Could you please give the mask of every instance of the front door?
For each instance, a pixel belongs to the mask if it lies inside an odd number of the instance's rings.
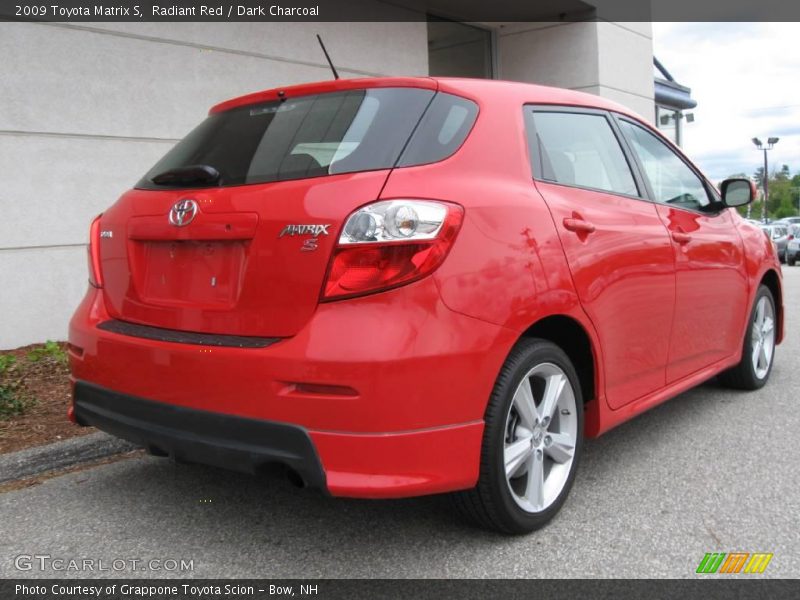
[[[742,346],[742,328],[747,312],[748,287],[742,242],[729,210],[717,204],[706,183],[672,148],[644,127],[626,120],[620,120],[620,126],[641,164],[661,218],[670,233],[676,262],[676,298],[675,317],[671,335],[667,373],[667,383],[676,381],[733,354]]]

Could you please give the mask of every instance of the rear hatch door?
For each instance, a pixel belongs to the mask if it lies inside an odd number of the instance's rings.
[[[105,298],[109,313],[117,319],[162,328],[229,335],[284,337],[294,335],[308,321],[318,303],[329,260],[345,218],[356,208],[378,199],[388,176],[433,96],[434,90],[405,87],[354,89],[249,104],[211,115],[161,160],[144,178],[101,217],[99,246]],[[195,165],[219,176],[191,179],[158,175],[181,173]]]

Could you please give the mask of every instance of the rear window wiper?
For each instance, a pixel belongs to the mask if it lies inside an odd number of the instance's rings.
[[[175,168],[167,170],[152,177],[151,181],[157,185],[172,186],[189,185],[193,184],[214,185],[218,184],[220,179],[220,173],[215,168],[208,165],[190,165],[183,167]]]

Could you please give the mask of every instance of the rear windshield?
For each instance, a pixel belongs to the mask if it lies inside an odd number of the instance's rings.
[[[137,184],[139,188],[164,189],[168,186],[153,183],[152,178],[169,171],[195,165],[209,166],[220,173],[219,181],[189,185],[185,187],[244,185],[388,168],[401,162],[402,166],[440,160],[456,151],[468,134],[477,113],[477,107],[471,101],[440,93],[433,104],[434,91],[415,88],[373,88],[329,93],[241,107],[211,115],[163,157]],[[426,118],[418,129],[427,131],[423,145],[420,131],[410,140],[424,114]]]

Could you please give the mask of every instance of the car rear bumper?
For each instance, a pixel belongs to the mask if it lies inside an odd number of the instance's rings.
[[[435,284],[430,278],[392,292],[320,306],[308,325],[295,336],[260,347],[217,346],[192,340],[166,341],[150,331],[145,338],[101,325],[109,321],[99,290],[91,289],[71,321],[69,354],[76,393],[74,411],[79,420],[184,460],[255,472],[267,462],[283,462],[314,484],[337,496],[370,497],[405,497],[470,488],[477,482],[485,407],[499,369],[517,335],[513,331],[450,311],[441,302]],[[184,411],[200,421],[203,431],[185,431],[168,416]],[[130,416],[127,408],[107,409],[127,402],[159,408]],[[85,390],[103,390],[105,414],[86,399],[98,397]],[[250,436],[238,443],[235,433],[240,418]],[[287,445],[285,431],[295,431]]]
[[[74,387],[73,418],[79,425],[90,425],[144,447],[153,454],[171,457],[179,461],[200,463],[254,474],[273,464],[284,465],[298,474],[309,487],[325,489],[325,476],[314,446],[307,432],[301,427],[214,413],[175,406],[134,397],[78,380]]]

